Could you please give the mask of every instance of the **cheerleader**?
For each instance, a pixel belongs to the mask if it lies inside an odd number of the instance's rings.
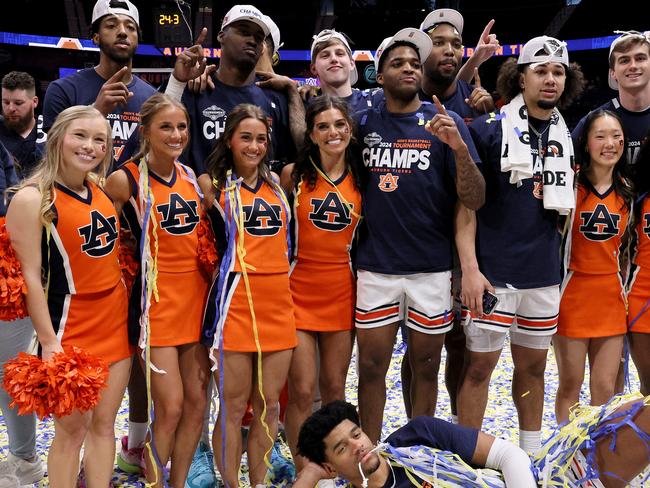
[[[289,376],[289,399],[285,424],[285,430],[298,470],[302,467],[302,458],[297,456],[296,447],[299,428],[311,412],[318,378],[322,404],[345,399],[345,384],[352,351],[354,307],[356,294],[356,280],[352,270],[350,254],[361,212],[360,177],[364,169],[359,157],[351,145],[353,124],[344,101],[324,94],[308,106],[306,117],[307,130],[305,139],[306,149],[303,157],[295,164],[286,165],[282,173],[282,185],[288,193],[293,193],[293,258],[290,277],[291,290],[294,302],[298,343],[293,355]]]
[[[648,353],[650,346],[650,193],[650,133],[646,137],[638,157],[633,167],[634,181],[634,188],[637,194],[635,210],[635,231],[633,236],[634,248],[630,277],[628,287],[628,336],[631,353],[639,375],[641,394],[650,395],[650,357]]]
[[[559,372],[559,385],[556,400],[556,417],[559,424],[569,419],[569,409],[579,401],[579,396],[584,377],[585,359],[589,357],[591,405],[602,405],[613,395],[626,329],[626,304],[622,281],[621,264],[628,236],[628,225],[632,200],[632,189],[622,174],[627,163],[624,154],[624,133],[619,117],[610,111],[598,110],[589,114],[575,151],[579,165],[576,207],[567,239],[565,265],[567,272],[563,282],[558,331],[553,341]]]
[[[155,94],[144,103],[141,110],[141,147],[138,155],[111,174],[107,182],[107,190],[122,213],[131,231],[140,242],[145,256],[140,256],[146,269],[134,282],[129,303],[129,335],[132,343],[138,343],[141,350],[150,347],[151,387],[155,418],[152,424],[150,441],[155,449],[144,453],[147,479],[162,487],[163,481],[161,470],[171,458],[169,483],[176,487],[184,486],[193,455],[200,437],[204,411],[207,404],[207,385],[209,377],[209,363],[206,349],[199,341],[203,311],[209,283],[200,269],[198,258],[199,227],[201,203],[200,191],[192,170],[177,160],[188,143],[189,117],[183,105],[161,94]]]
[[[76,411],[67,417],[54,417],[55,435],[48,454],[48,476],[50,486],[68,488],[75,485],[79,469],[79,454],[83,443],[85,478],[88,487],[107,487],[112,476],[115,453],[114,421],[129,378],[131,352],[127,334],[127,293],[121,275],[118,259],[118,239],[119,225],[116,210],[100,184],[111,164],[111,130],[106,120],[96,109],[86,106],[75,106],[62,111],[49,132],[46,155],[32,176],[21,184],[10,205],[7,216],[7,228],[20,263],[28,290],[26,298],[27,308],[38,337],[42,359],[48,361],[57,353],[74,346],[102,359],[109,365],[108,387],[102,391],[98,405],[86,414]]]
[[[287,203],[277,178],[266,165],[270,136],[267,117],[257,106],[241,103],[229,113],[224,131],[206,162],[206,167],[213,182],[206,190],[206,203],[211,203],[210,215],[218,242],[222,247],[218,254],[222,259],[219,274],[212,287],[204,321],[204,339],[211,345],[218,372],[216,379],[220,392],[220,408],[213,439],[216,462],[227,488],[237,487],[242,442],[240,429],[250,396],[254,412],[247,443],[250,486],[263,485],[267,469],[265,460],[277,435],[280,393],[286,381],[293,349],[297,343],[288,272],[289,268],[287,235],[289,216]]]

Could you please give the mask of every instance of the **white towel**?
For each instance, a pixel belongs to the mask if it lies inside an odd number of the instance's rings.
[[[574,190],[574,173],[573,169],[574,155],[572,140],[565,121],[556,107],[551,115],[548,140],[549,149],[544,160],[543,187],[542,191],[544,208],[557,211],[562,215],[566,215],[575,207]],[[509,103],[502,107],[500,117],[502,133],[501,159],[500,163],[502,172],[510,172],[510,183],[520,186],[523,180],[533,177],[533,156],[531,152],[527,112],[522,93],[519,94]],[[542,148],[538,148],[541,157]]]

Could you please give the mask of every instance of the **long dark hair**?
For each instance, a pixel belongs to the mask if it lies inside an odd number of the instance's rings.
[[[507,104],[522,91],[520,83],[520,76],[529,65],[527,64],[519,65],[516,58],[509,58],[500,66],[497,77],[496,88],[499,95],[503,97]],[[576,63],[572,62],[569,67],[565,67],[566,78],[564,90],[559,100],[557,105],[559,109],[564,109],[570,106],[573,102],[579,98],[582,93],[586,83],[580,66]]]
[[[579,166],[578,177],[578,182],[586,188],[591,188],[591,184],[586,176],[591,164],[591,158],[587,151],[588,147],[589,132],[597,119],[607,116],[614,118],[620,126],[625,138],[625,133],[621,119],[617,114],[611,111],[602,109],[598,109],[589,113],[586,118],[575,148],[576,161]],[[626,145],[624,140],[623,147],[624,149],[620,159],[616,163],[613,170],[612,179],[614,190],[624,201],[624,205],[629,211],[634,197],[634,193],[629,175]]]
[[[263,123],[265,127],[267,135],[268,147],[271,143],[270,128],[266,114],[257,106],[250,104],[238,104],[227,116],[224,132],[207,158],[205,162],[205,166],[209,175],[218,182],[218,186],[221,188],[226,184],[226,175],[229,169],[235,171],[232,151],[230,147],[231,140],[236,129],[243,120],[251,118],[259,121]],[[261,162],[258,169],[260,177],[264,179],[268,184],[273,185],[273,180],[270,171],[266,162],[268,158],[268,150]]]
[[[306,129],[302,153],[295,165],[292,176],[297,185],[301,180],[306,181],[309,189],[313,190],[316,184],[318,174],[310,161],[310,157],[318,167],[322,170],[321,160],[319,147],[312,141],[310,135],[313,130],[316,116],[326,110],[335,109],[341,113],[348,124],[351,132],[351,138],[345,153],[345,160],[352,175],[356,186],[360,189],[365,181],[365,168],[361,160],[359,147],[353,131],[354,125],[346,103],[338,97],[324,94],[312,100],[306,111]]]

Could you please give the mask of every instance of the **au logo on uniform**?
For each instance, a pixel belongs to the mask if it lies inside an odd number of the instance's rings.
[[[580,212],[580,216],[582,223],[579,228],[580,232],[584,234],[587,239],[594,241],[605,241],[617,235],[619,229],[618,224],[622,215],[610,213],[605,204],[597,204],[593,212]]]
[[[312,198],[310,202],[312,210],[309,214],[309,218],[317,228],[328,231],[335,232],[344,230],[352,221],[349,215],[351,210],[341,201],[337,193],[333,192],[328,192],[324,199]]]
[[[650,239],[650,213],[647,213],[643,215],[644,223],[643,231]]]
[[[266,237],[274,235],[278,233],[283,224],[281,217],[281,206],[270,204],[261,198],[255,198],[252,205],[244,205],[243,208],[245,222],[244,226],[247,232],[254,236]]]
[[[92,210],[90,214],[91,223],[78,229],[79,234],[84,241],[81,247],[81,251],[94,258],[105,256],[111,253],[114,247],[118,236],[116,216],[105,217],[102,213],[97,210]]]
[[[169,203],[157,205],[156,208],[163,218],[160,223],[161,228],[167,232],[174,235],[183,235],[191,233],[199,222],[199,217],[197,212],[198,202],[193,200],[187,201],[182,198],[178,193],[171,193],[169,197]]]

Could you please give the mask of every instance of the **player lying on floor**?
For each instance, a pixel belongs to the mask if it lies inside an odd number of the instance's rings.
[[[354,405],[340,401],[333,402],[323,407],[306,420],[300,431],[298,450],[310,461],[298,475],[294,488],[312,488],[319,480],[337,477],[346,479],[355,487],[372,488],[381,487],[442,486],[530,488],[546,481],[547,486],[563,486],[571,488],[616,488],[624,486],[648,465],[650,410],[646,404],[650,399],[630,401],[631,396],[613,398],[606,406],[586,407],[574,411],[571,421],[558,429],[544,445],[541,454],[531,462],[526,453],[513,444],[480,431],[430,417],[418,417],[397,430],[378,446],[372,444],[359,425],[359,418]]]

